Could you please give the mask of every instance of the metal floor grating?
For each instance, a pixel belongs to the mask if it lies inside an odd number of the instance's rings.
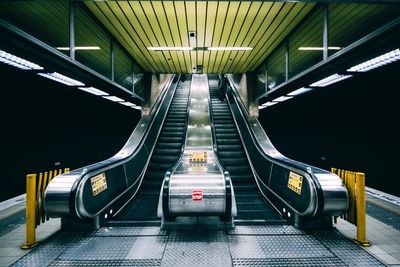
[[[25,224],[25,210],[23,210],[1,220],[0,221],[0,236],[2,236],[10,232],[18,227],[19,225],[24,224]]]
[[[400,231],[400,216],[390,211],[372,203],[367,201],[367,205],[366,210],[368,215],[386,224],[391,226]]]
[[[306,232],[289,225],[258,225],[256,226],[238,226],[233,230],[175,230],[163,231],[156,227],[104,227],[99,230],[90,232],[60,232],[16,262],[13,266],[139,266],[153,266],[174,267],[195,265],[208,267],[217,266],[384,266],[382,263],[335,230]]]

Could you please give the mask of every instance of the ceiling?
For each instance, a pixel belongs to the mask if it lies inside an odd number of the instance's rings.
[[[259,66],[268,55],[312,9],[316,4],[312,3],[240,1],[99,1],[84,1],[85,5],[104,25],[146,71],[161,73],[193,73],[198,65],[202,65],[202,73],[243,73],[254,70]],[[195,47],[225,47],[229,46],[242,47],[253,47],[253,51],[209,51],[205,50],[191,51],[149,51],[147,47],[167,46],[171,47],[182,46],[186,47],[190,46],[188,32],[195,31],[197,35]]]

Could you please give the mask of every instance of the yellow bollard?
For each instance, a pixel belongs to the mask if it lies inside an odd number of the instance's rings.
[[[365,247],[371,246],[369,242],[366,238],[366,207],[365,184],[365,174],[363,173],[355,173],[356,181],[356,214],[357,238],[353,240],[358,244]]]
[[[35,233],[36,227],[36,174],[28,174],[26,182],[27,189],[26,198],[26,242],[20,247],[23,249],[28,249],[33,247],[38,244]]]
[[[347,219],[350,223],[354,224],[356,223],[355,212],[356,207],[355,198],[355,176],[353,172],[347,171],[346,170],[348,184],[349,200],[350,201],[349,204],[348,215]]]

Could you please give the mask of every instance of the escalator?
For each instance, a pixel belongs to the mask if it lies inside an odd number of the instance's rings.
[[[161,186],[166,172],[175,164],[180,157],[185,136],[187,124],[187,114],[191,80],[179,83],[174,96],[163,125],[144,177],[143,182],[137,194],[132,201],[128,203],[120,213],[113,220],[108,223],[112,224],[118,222],[153,221],[159,221],[157,214],[157,208]]]
[[[222,165],[230,174],[235,193],[238,215],[237,213],[236,222],[245,221],[262,221],[270,223],[285,222],[285,221],[264,198],[259,191],[250,166],[238,132],[228,104],[225,99],[221,102],[218,87],[218,79],[212,79],[210,76],[209,81],[211,108],[214,123],[215,135],[216,140],[218,157]]]

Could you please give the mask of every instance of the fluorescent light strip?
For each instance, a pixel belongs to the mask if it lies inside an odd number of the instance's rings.
[[[300,88],[296,90],[295,90],[288,94],[288,96],[295,96],[308,92],[312,90],[311,88],[307,88],[303,87],[301,88]]]
[[[141,110],[142,108],[139,106],[132,106],[133,109]]]
[[[267,102],[262,105],[263,106],[267,107],[268,106],[272,106],[276,104],[278,104],[278,102]]]
[[[105,96],[109,94],[105,92],[93,87],[77,87],[81,90],[85,91],[94,95],[101,96]]]
[[[391,51],[382,55],[369,60],[362,63],[354,66],[346,70],[349,72],[366,72],[373,69],[377,68],[396,61],[400,59],[400,49],[396,49],[396,50]]]
[[[118,102],[121,104],[129,107],[133,107],[137,105],[130,102]]]
[[[191,47],[147,47],[148,50],[153,51],[182,51],[193,50],[193,48]]]
[[[271,101],[275,102],[282,102],[290,99],[294,97],[291,96],[282,96],[277,98]]]
[[[303,51],[323,51],[324,49],[324,47],[299,47],[298,50]],[[328,50],[340,50],[343,48],[339,47],[328,47]]]
[[[346,79],[352,77],[352,75],[344,75],[334,74],[319,81],[315,82],[309,85],[312,87],[324,87],[329,85]]]
[[[99,50],[102,49],[98,46],[77,46],[76,45],[75,50]],[[56,47],[57,50],[64,51],[69,51],[70,49],[70,47]]]
[[[268,106],[261,105],[263,106],[258,106],[259,110],[266,108]]]
[[[111,101],[116,102],[123,102],[126,101],[120,98],[115,96],[103,96],[103,98],[105,98]]]
[[[252,47],[208,47],[207,50],[214,51],[224,51],[228,50],[229,52],[229,50],[234,51],[249,51],[253,49]]]
[[[11,54],[4,51],[0,50],[0,62],[16,67],[20,69],[27,70],[43,70],[43,67],[40,66],[36,64],[21,58]]]
[[[38,73],[38,75],[58,82],[69,86],[84,86],[86,85],[81,82],[63,75],[56,72],[52,72],[54,73]]]

